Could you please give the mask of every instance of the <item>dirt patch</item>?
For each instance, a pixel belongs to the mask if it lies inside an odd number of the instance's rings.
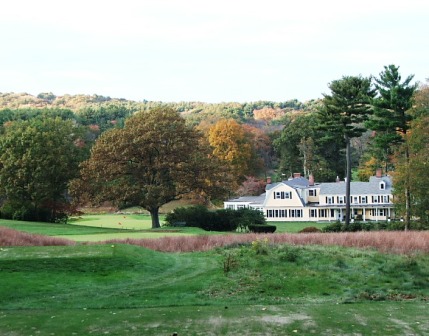
[[[269,323],[273,323],[285,325],[290,324],[296,321],[303,321],[310,320],[311,322],[311,318],[307,315],[301,314],[291,314],[287,316],[271,315],[263,316],[261,317],[261,321]]]

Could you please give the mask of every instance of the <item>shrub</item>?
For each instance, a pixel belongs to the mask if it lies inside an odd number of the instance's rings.
[[[272,225],[266,225],[254,224],[250,224],[248,227],[250,232],[257,233],[274,233],[276,230],[276,226]]]
[[[208,212],[207,208],[201,205],[189,207],[181,207],[177,208],[172,212],[166,215],[165,220],[168,226],[174,226],[175,223],[179,222],[186,223],[186,226],[193,227],[201,227],[201,223],[202,223],[207,219],[209,211]]]
[[[252,241],[251,246],[252,251],[256,254],[264,254],[264,255],[268,254],[269,250],[268,243],[268,239],[266,238],[262,239],[259,239]]]
[[[324,232],[342,232],[343,230],[344,225],[339,221],[337,221],[333,223],[326,226],[321,230]]]
[[[175,223],[186,223],[186,226],[202,228],[207,231],[234,231],[239,228],[243,231],[247,231],[250,224],[265,224],[265,219],[261,211],[250,209],[241,209],[239,210],[223,209],[215,211],[209,211],[206,207],[199,205],[196,206],[176,208],[172,213],[167,214],[166,219],[167,226],[175,226]]]
[[[305,227],[305,228],[299,231],[299,233],[311,233],[320,232],[322,231],[318,228],[314,227]]]

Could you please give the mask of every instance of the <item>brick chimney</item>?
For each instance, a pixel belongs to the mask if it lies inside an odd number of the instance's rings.
[[[376,176],[377,178],[381,178],[382,176],[382,169],[380,168],[379,167],[376,171]]]
[[[293,178],[300,178],[301,176],[301,174],[299,173],[293,173]]]
[[[271,178],[272,177],[267,177],[266,182],[267,184],[271,184],[272,183]]]
[[[314,186],[315,183],[314,178],[314,177],[311,173],[309,176],[309,184],[310,186]]]

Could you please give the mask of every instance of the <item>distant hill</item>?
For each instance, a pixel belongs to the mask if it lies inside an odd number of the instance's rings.
[[[66,94],[62,96],[56,96],[50,93],[41,93],[36,96],[26,93],[0,93],[0,110],[9,109],[42,109],[51,108],[68,109],[78,114],[88,109],[95,110],[101,110],[114,108],[124,109],[131,112],[135,112],[141,110],[146,110],[158,106],[169,106],[178,110],[191,123],[197,125],[203,120],[213,122],[222,118],[232,118],[244,122],[252,122],[257,121],[266,123],[279,119],[287,113],[295,113],[313,111],[318,104],[319,100],[313,100],[303,103],[295,99],[283,102],[261,101],[245,103],[228,102],[216,103],[190,102],[171,102],[149,101],[144,100],[139,102],[120,98],[114,98],[98,95],[82,95],[84,94],[72,95]]]

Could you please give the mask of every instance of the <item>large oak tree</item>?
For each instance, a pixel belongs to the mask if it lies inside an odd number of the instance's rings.
[[[150,212],[152,219],[152,228],[160,228],[159,215],[159,208],[165,204],[193,192],[201,192],[208,196],[215,194],[222,195],[224,178],[218,177],[222,172],[221,167],[216,167],[216,159],[209,157],[209,147],[205,145],[201,135],[191,127],[185,124],[185,120],[174,110],[164,106],[135,114],[127,120],[123,129],[114,129],[104,132],[97,140],[92,149],[90,158],[81,164],[81,177],[72,183],[71,193],[81,202],[86,201],[97,203],[104,201],[110,201],[118,205],[138,205]]]

